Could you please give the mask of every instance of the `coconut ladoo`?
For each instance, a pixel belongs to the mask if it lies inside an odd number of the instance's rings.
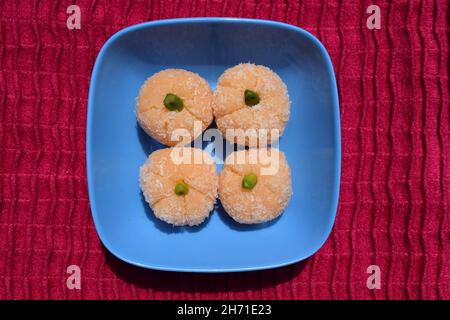
[[[180,143],[184,145],[191,142],[196,138],[210,125],[213,120],[212,101],[212,90],[206,80],[195,73],[180,69],[166,69],[155,74],[146,80],[142,86],[138,95],[136,105],[136,115],[138,122],[144,131],[158,142],[170,146],[174,146]]]
[[[237,151],[229,155],[226,159],[219,178],[219,198],[226,212],[237,222],[247,224],[254,224],[266,222],[277,218],[287,206],[292,193],[291,173],[289,165],[283,153],[276,149],[270,149],[262,148]]]
[[[205,152],[199,149],[186,147],[184,148],[170,148],[157,150],[150,155],[140,170],[140,186],[146,201],[150,206],[157,218],[175,226],[193,226],[201,224],[209,215],[213,208],[217,197],[218,187],[218,179],[216,166],[213,159]]]
[[[285,127],[290,115],[290,101],[286,85],[277,74],[265,66],[248,63],[242,63],[226,70],[219,78],[213,99],[213,109],[216,120],[217,126],[227,140],[233,143],[252,147],[269,145],[283,134]]]

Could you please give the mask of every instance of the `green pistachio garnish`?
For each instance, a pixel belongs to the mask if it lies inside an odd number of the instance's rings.
[[[177,95],[170,93],[168,93],[165,98],[163,102],[166,108],[171,111],[176,111],[178,112],[182,110],[183,108],[183,101]]]
[[[174,191],[176,195],[180,196],[184,196],[185,195],[189,192],[189,188],[187,184],[182,180],[181,180],[176,183]]]
[[[245,104],[248,106],[253,106],[257,105],[260,101],[260,99],[259,95],[255,92],[247,89],[246,91],[245,89],[244,96]]]
[[[245,189],[250,190],[254,188],[257,183],[257,177],[255,174],[251,173],[246,175],[245,175],[242,181],[242,187]]]

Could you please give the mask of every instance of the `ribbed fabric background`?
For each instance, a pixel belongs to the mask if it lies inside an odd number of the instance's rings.
[[[450,125],[449,78],[450,2],[445,0],[399,1],[376,0],[364,1],[250,1],[220,1],[180,0],[176,1],[86,0],[0,0],[0,299],[195,299],[199,298],[264,299],[450,299],[449,250]],[[85,160],[85,130],[89,79],[97,53],[108,37],[127,25],[169,17],[226,16],[271,19],[299,26],[316,35],[324,44],[332,58],[339,86],[342,134],[342,168],[340,204],[334,229],[326,244],[309,260],[280,269],[240,274],[181,274],[145,270],[130,266],[116,259],[101,246],[92,221],[87,192]],[[72,264],[80,265],[82,274],[82,290],[68,290],[66,267]],[[381,7],[381,30],[366,29],[366,7],[375,3]],[[82,18],[80,30],[68,30],[66,9],[71,4],[80,5]],[[381,290],[368,290],[366,285],[368,265],[377,264],[381,269]]]

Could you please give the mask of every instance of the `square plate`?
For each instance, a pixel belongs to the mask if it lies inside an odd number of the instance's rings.
[[[245,271],[278,267],[305,259],[317,251],[327,239],[335,219],[339,189],[341,148],[338,97],[333,67],[325,48],[315,37],[300,28],[272,21],[226,18],[194,18],[165,20],[134,25],[116,33],[105,43],[96,60],[90,85],[87,124],[87,169],[89,196],[94,222],[102,243],[114,255],[131,264],[148,268],[173,271],[214,272]],[[248,61],[267,66],[276,72],[287,85],[291,101],[291,116],[278,146],[286,155],[292,171],[293,195],[283,215],[274,221],[265,224],[249,226],[236,223],[225,213],[219,204],[206,222],[197,228],[173,227],[156,219],[143,199],[139,186],[139,168],[152,151],[163,147],[148,136],[139,128],[135,116],[135,100],[144,79],[165,68],[182,68],[198,73],[207,80],[214,90],[218,78],[224,70],[239,63]],[[207,150],[211,147],[204,143]]]

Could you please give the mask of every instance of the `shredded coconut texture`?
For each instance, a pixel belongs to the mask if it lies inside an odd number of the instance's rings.
[[[136,114],[138,122],[145,132],[159,142],[172,147],[181,141],[172,141],[172,133],[177,129],[186,129],[190,134],[190,138],[184,141],[188,143],[193,140],[210,125],[213,120],[212,103],[212,90],[206,80],[195,73],[180,69],[166,69],[155,74],[146,80],[142,86],[136,102]],[[169,93],[174,94],[181,98],[184,106],[181,111],[170,111],[165,107],[163,102],[165,97]],[[195,120],[201,124],[201,132],[194,132],[194,124]]]
[[[243,63],[226,70],[219,78],[213,99],[213,108],[214,114],[218,128],[227,139],[233,143],[242,144],[248,146],[266,146],[282,135],[290,115],[290,102],[287,87],[278,75],[270,69],[264,66],[247,63]],[[260,97],[260,103],[254,106],[246,106],[244,99],[244,92],[247,89],[257,92]],[[256,130],[256,139],[249,139],[244,132],[250,129]],[[233,134],[227,134],[227,129],[243,129]],[[262,129],[267,130],[267,137],[258,133]],[[270,131],[274,129],[278,130],[279,134],[273,135]]]
[[[265,222],[275,219],[280,215],[286,207],[292,194],[291,171],[284,154],[276,149],[263,149],[256,149],[242,150],[233,153],[226,159],[219,178],[219,194],[220,200],[225,210],[235,221],[245,224],[253,224]],[[278,168],[275,173],[268,175],[262,175],[262,168],[269,166],[267,162],[259,160],[255,162],[250,159],[257,159],[259,152],[264,152],[266,151],[270,154],[272,159],[278,158]],[[253,189],[249,190],[242,188],[242,180],[245,175],[252,173],[256,174],[258,178],[257,183]],[[245,162],[241,164],[236,164],[236,159],[245,159]]]
[[[209,215],[213,208],[217,197],[218,189],[218,179],[216,166],[212,158],[205,152],[199,149],[193,148],[169,148],[158,150],[152,153],[140,169],[140,186],[146,200],[152,209],[156,217],[170,224],[177,226],[187,225],[192,226],[201,224]],[[175,149],[181,152],[190,152],[192,160],[197,159],[203,159],[202,163],[178,164],[173,159],[173,154],[170,153]],[[182,180],[188,185],[189,189],[188,193],[183,196],[175,195],[174,188],[178,180]]]

